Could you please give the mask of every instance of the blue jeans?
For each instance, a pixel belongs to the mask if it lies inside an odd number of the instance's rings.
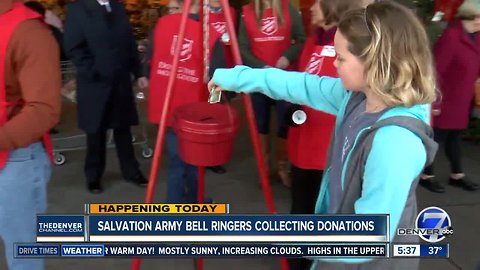
[[[178,151],[178,142],[177,137],[173,130],[169,128],[166,133],[166,149],[169,160],[168,171],[167,196],[167,203],[197,203],[198,181],[198,167],[188,164],[181,160]]]
[[[5,255],[9,270],[44,270],[44,263],[42,259],[14,259],[14,243],[19,242],[36,242],[36,215],[46,211],[47,203],[47,185],[51,175],[51,164],[42,143],[35,143],[27,147],[14,150],[9,153],[9,157],[5,167],[0,172],[0,238],[3,242],[5,247]]]

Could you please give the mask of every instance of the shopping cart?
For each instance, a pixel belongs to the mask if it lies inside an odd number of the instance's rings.
[[[77,129],[72,130],[74,131],[67,132],[61,129],[59,133],[52,136],[54,156],[54,165],[63,165],[66,161],[65,152],[81,150],[86,149],[86,137],[84,133]],[[133,130],[141,133],[141,141],[135,133],[136,132],[132,132],[132,141],[134,145],[140,145],[142,148],[142,157],[146,159],[151,158],[153,154],[153,150],[148,143],[148,139],[146,115],[145,110],[140,106],[145,100],[144,92],[138,91],[136,95],[136,103],[137,109],[140,115],[140,124],[139,129],[135,129]],[[63,97],[64,109],[68,103],[68,105],[76,104],[76,74],[74,66],[71,61],[64,61],[61,63],[62,81],[62,88],[61,92]],[[115,146],[113,142],[113,133],[111,129],[107,133],[107,147],[111,148]]]

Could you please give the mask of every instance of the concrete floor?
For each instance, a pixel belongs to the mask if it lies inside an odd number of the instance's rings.
[[[145,189],[136,187],[122,180],[120,174],[114,149],[109,149],[108,154],[108,164],[103,180],[106,191],[99,195],[90,195],[85,188],[85,181],[82,174],[84,151],[65,152],[67,160],[64,165],[55,167],[53,177],[49,186],[49,206],[48,213],[57,214],[67,214],[82,213],[84,203],[140,203],[144,201]],[[429,192],[420,187],[417,192],[419,209],[429,206],[437,206],[446,210],[451,217],[455,233],[450,239],[451,249],[449,259],[422,259],[421,270],[433,270],[474,269],[480,258],[480,236],[475,233],[480,223],[480,197],[478,192],[468,192],[448,186],[446,194],[437,194]],[[227,165],[228,173],[224,175],[216,175],[208,172],[206,178],[206,193],[220,203],[230,203],[231,213],[267,213],[257,175],[252,149],[245,122],[243,122],[240,134],[236,141],[233,160]],[[109,269],[122,270],[131,269],[131,259],[48,259],[47,270],[105,270]],[[256,270],[279,269],[278,259],[207,259],[205,263],[205,269]],[[194,269],[193,259],[143,259],[142,269],[169,269],[187,270]],[[466,172],[475,179],[480,173],[480,146],[466,141],[464,147]],[[272,186],[276,203],[278,213],[289,213],[289,191],[275,181]],[[163,202],[165,198],[165,164],[163,162],[156,191],[155,202]],[[441,180],[448,180],[448,166],[441,150],[437,168]],[[142,148],[137,148],[142,169],[147,176],[151,160],[144,160],[140,154]],[[71,121],[64,119],[59,127],[67,135],[66,127]]]

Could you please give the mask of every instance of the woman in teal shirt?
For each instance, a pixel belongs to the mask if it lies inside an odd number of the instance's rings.
[[[411,11],[391,1],[381,1],[347,13],[339,23],[335,39],[337,58],[335,62],[339,79],[323,77],[296,72],[288,72],[273,68],[265,69],[253,69],[240,65],[232,69],[217,69],[208,87],[247,93],[259,92],[278,100],[285,100],[298,104],[303,104],[337,116],[333,143],[317,201],[315,212],[321,214],[390,214],[390,238],[396,242],[410,242],[418,239],[395,235],[397,228],[410,228],[414,226],[417,210],[415,191],[422,168],[433,160],[437,146],[431,138],[432,133],[429,125],[430,105],[435,99],[435,81],[427,37],[422,25]],[[314,263],[318,269],[337,269],[339,263],[345,264],[342,269],[418,269],[418,260],[382,260],[337,258],[333,259],[321,258]]]

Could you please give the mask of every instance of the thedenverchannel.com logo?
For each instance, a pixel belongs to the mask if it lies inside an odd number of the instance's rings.
[[[434,243],[441,241],[447,237],[452,235],[453,231],[451,219],[446,211],[438,207],[429,207],[424,209],[417,215],[416,222],[416,228],[400,228],[396,231],[398,235],[416,235],[427,242]]]

